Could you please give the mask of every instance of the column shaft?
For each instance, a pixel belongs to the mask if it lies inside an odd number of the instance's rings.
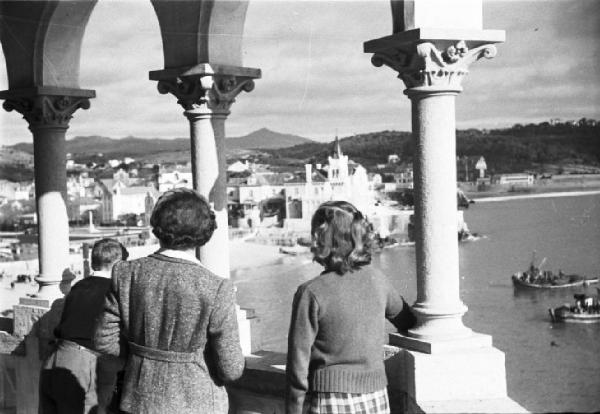
[[[69,251],[69,229],[67,209],[65,132],[67,128],[62,126],[54,127],[32,127],[34,144],[35,186],[38,223],[38,243],[39,275],[36,279],[40,286],[38,296],[42,297],[55,298],[61,297],[60,285],[64,278],[66,282],[71,281],[71,273],[67,271],[69,267],[68,257]]]
[[[455,91],[421,91],[417,90],[406,91],[412,102],[412,125],[415,143],[414,167],[416,243],[417,277],[417,301],[414,306],[418,319],[418,325],[408,333],[417,338],[431,338],[440,337],[449,338],[469,335],[471,331],[463,326],[461,319],[466,310],[459,297],[459,265],[457,229],[455,117]]]
[[[186,116],[190,121],[191,157],[194,189],[207,198],[212,205],[216,215],[217,227],[208,243],[198,249],[197,253],[199,260],[211,270],[220,276],[229,278],[229,248],[227,202],[227,188],[225,142],[225,115],[211,113],[204,108],[185,111]]]

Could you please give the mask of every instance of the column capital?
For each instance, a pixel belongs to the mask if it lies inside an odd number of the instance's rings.
[[[259,69],[204,63],[195,66],[167,69],[150,72],[150,79],[158,81],[157,90],[162,94],[171,93],[178,99],[178,103],[185,109],[187,113],[228,116],[230,112],[230,108],[238,94],[244,91],[249,92],[254,89],[254,79],[260,78],[261,73]]]
[[[413,51],[407,52],[400,50],[391,50],[375,53],[371,58],[371,62],[375,67],[388,66],[398,72],[398,77],[403,80],[408,92],[412,90],[421,91],[437,91],[458,92],[462,91],[462,79],[469,71],[469,65],[483,57],[490,59],[496,56],[496,47],[492,45],[484,45],[470,50],[465,42],[461,40],[441,50],[433,43],[427,42],[416,45]]]
[[[67,129],[70,121],[75,111],[80,108],[85,109],[89,109],[90,105],[89,99],[95,97],[95,92],[91,90],[82,90],[63,88],[31,88],[29,89],[4,91],[0,93],[0,99],[4,99],[3,108],[9,112],[14,110],[22,114],[24,119],[29,123],[29,128],[33,130],[41,128],[62,128]]]
[[[157,86],[158,90],[161,94],[171,93],[177,98],[177,102],[188,112],[189,111],[225,116],[229,116],[231,106],[235,101],[236,96],[243,91],[249,92],[254,89],[254,79],[246,77],[231,75],[216,75],[181,77],[159,81]]]
[[[365,42],[363,51],[373,54],[371,60],[374,66],[379,67],[385,65],[398,72],[399,78],[403,80],[407,88],[407,94],[422,92],[444,92],[457,93],[462,91],[461,83],[463,78],[468,72],[469,65],[482,58],[492,59],[497,53],[494,43],[504,42],[504,32],[496,30],[484,30],[430,29],[420,28],[398,33],[386,37]]]
[[[371,59],[372,64],[377,67],[385,65],[400,73],[398,77],[406,84],[408,94],[411,90],[420,91],[437,91],[458,92],[462,91],[462,79],[468,72],[468,67],[474,62],[484,57],[491,60],[497,53],[495,46],[491,44],[479,46],[473,49],[468,48],[465,41],[459,41],[441,49],[435,43],[427,42],[417,44],[412,51],[408,51],[389,49],[385,51],[375,53]]]

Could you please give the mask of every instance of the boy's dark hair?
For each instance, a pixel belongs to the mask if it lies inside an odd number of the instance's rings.
[[[329,271],[334,271],[341,275],[371,262],[371,246],[372,226],[352,204],[344,201],[329,201],[320,205],[312,217],[311,225],[312,243],[311,250],[314,260],[324,266]]]
[[[91,266],[93,270],[101,270],[110,266],[120,260],[126,260],[129,255],[126,249],[121,243],[114,239],[108,238],[104,238],[94,243],[91,254]]]
[[[179,188],[165,192],[158,200],[151,215],[150,223],[153,228],[154,235],[159,239],[162,247],[179,250],[202,246],[208,242],[217,226],[214,212],[205,198],[193,190],[184,188]]]

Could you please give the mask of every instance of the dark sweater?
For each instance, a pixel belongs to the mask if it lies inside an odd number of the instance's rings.
[[[295,294],[288,340],[286,413],[301,413],[306,391],[327,392],[366,393],[384,389],[387,384],[383,360],[383,347],[385,339],[385,318],[389,319],[400,329],[406,329],[414,324],[414,317],[402,298],[390,284],[385,275],[371,267],[367,266],[341,276],[334,272],[324,273],[300,286]]]
[[[88,348],[92,348],[92,339],[94,331],[94,323],[103,310],[104,304],[104,298],[110,287],[111,279],[95,276],[90,276],[81,280],[74,285],[66,297],[60,323],[54,330],[54,334],[57,338],[72,341]]]

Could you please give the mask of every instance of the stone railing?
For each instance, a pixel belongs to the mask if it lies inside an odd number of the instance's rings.
[[[58,321],[62,305],[62,300],[55,301],[49,310],[48,303],[41,303],[38,299],[22,298],[19,304],[14,307],[14,320],[9,318],[0,318],[0,414],[38,414],[38,388],[41,362],[50,350],[49,344],[52,337],[52,328]],[[441,401],[433,401],[421,406],[416,404],[416,383],[421,381],[413,370],[406,368],[415,357],[414,352],[395,346],[385,345],[383,351],[388,382],[388,391],[392,413],[455,412],[526,412],[524,408],[504,396],[492,396],[486,399],[448,399]],[[228,387],[231,405],[231,414],[283,414],[285,410],[285,372],[286,354],[267,351],[255,351],[246,357],[246,366],[243,376]],[[458,367],[451,352],[440,356],[448,364],[453,366],[446,371],[456,376],[456,381],[461,381]],[[253,348],[259,345],[254,343]]]
[[[55,321],[53,315],[60,314],[60,303],[55,303],[50,311],[45,307],[27,303],[15,305],[15,325],[12,319],[0,318],[0,385],[0,413],[32,414],[37,413],[38,397],[37,393],[41,361],[48,352],[48,345],[52,335],[49,328]],[[267,351],[258,351],[246,357],[246,367],[242,378],[227,387],[231,403],[232,413],[241,414],[261,413],[278,414],[285,412],[284,396],[285,392],[285,372],[286,354]],[[404,412],[408,399],[400,392],[390,389],[390,398],[394,412]],[[386,363],[392,372],[393,359],[398,357],[399,347],[385,346]]]

